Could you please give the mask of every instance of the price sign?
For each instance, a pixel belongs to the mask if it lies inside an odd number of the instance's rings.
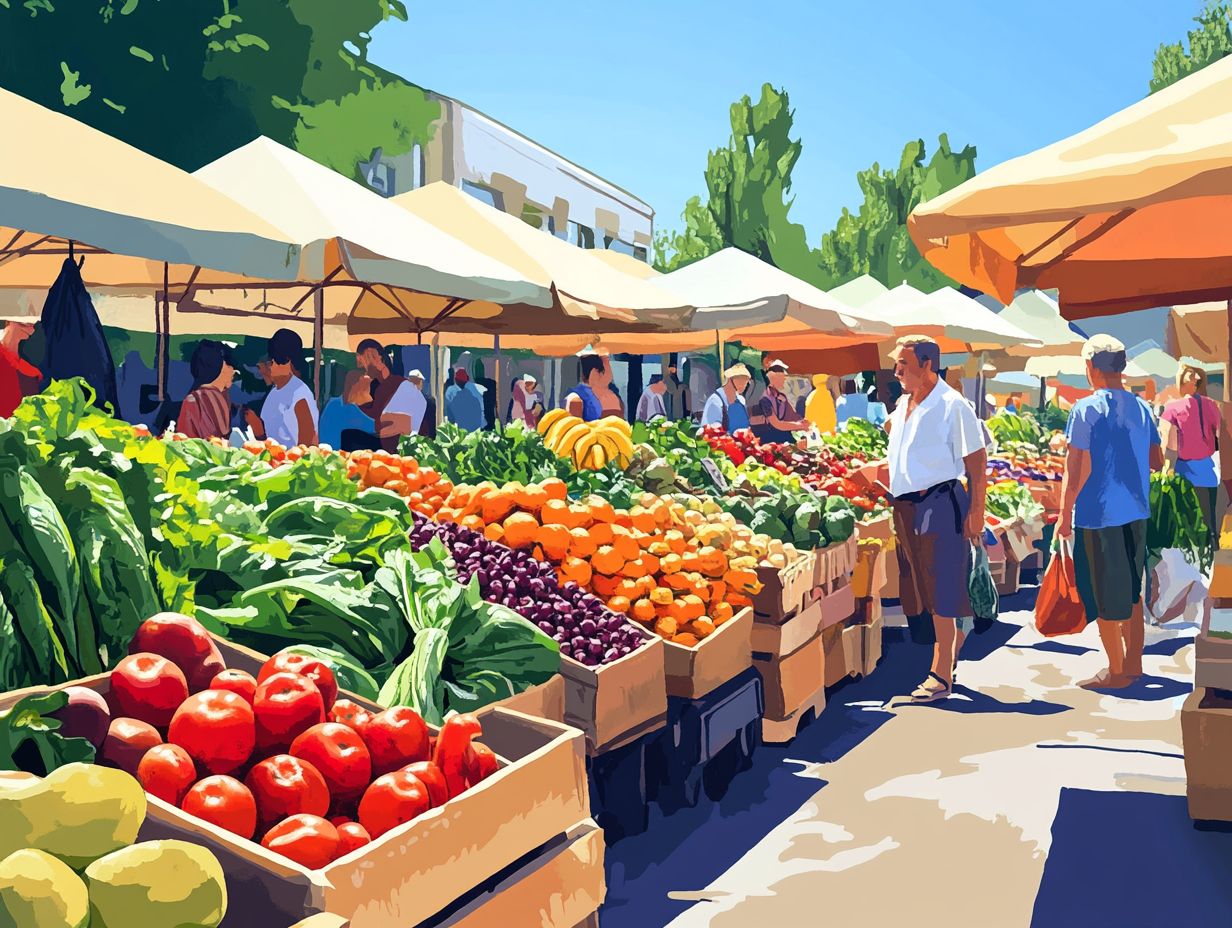
[[[726,478],[712,459],[706,459],[702,461],[702,467],[713,486],[717,488],[721,494],[726,494],[729,490],[729,484]]]

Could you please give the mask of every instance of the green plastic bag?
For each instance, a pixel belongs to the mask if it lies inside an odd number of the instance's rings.
[[[979,632],[986,630],[997,620],[999,603],[998,595],[992,575],[988,557],[983,544],[972,544],[972,559],[969,577],[969,596],[975,620],[974,631]]]

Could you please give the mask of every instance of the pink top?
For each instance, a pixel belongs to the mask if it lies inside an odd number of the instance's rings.
[[[1168,403],[1161,416],[1162,420],[1171,423],[1177,431],[1177,449],[1179,458],[1183,460],[1200,460],[1209,458],[1215,454],[1217,437],[1221,420],[1219,408],[1214,401],[1206,397],[1195,395]]]

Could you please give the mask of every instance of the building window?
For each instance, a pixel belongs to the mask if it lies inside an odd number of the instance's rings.
[[[633,246],[617,238],[605,236],[606,247],[610,250],[615,251],[630,256],[634,256],[635,252]]]
[[[503,197],[499,192],[480,184],[469,181],[463,180],[460,188],[466,193],[483,202],[497,209],[504,211]]]
[[[425,167],[425,161],[422,147],[419,143],[415,143],[412,147],[410,155],[411,159],[411,189],[417,189],[424,185]]]
[[[648,250],[645,246],[639,245],[635,245],[633,248],[633,258],[648,264],[649,259],[648,254]]]
[[[565,236],[566,240],[582,248],[595,248],[595,234],[593,230],[570,219],[568,222],[568,234]]]

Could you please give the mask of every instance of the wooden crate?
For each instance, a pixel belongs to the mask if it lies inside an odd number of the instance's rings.
[[[763,585],[762,590],[751,599],[755,614],[774,620],[778,620],[799,610],[805,603],[806,596],[813,590],[817,552],[808,552],[795,562],[784,568],[762,567],[757,568],[758,579]]]
[[[562,655],[560,671],[565,683],[565,722],[584,731],[587,753],[594,754],[626,742],[661,725],[666,716],[667,698],[663,639],[638,627],[647,642],[628,655],[610,663],[592,667]]]
[[[819,634],[792,654],[781,656],[755,653],[753,663],[763,679],[766,718],[773,720],[790,720],[801,709],[812,705],[818,692],[824,688],[824,662],[821,639]]]
[[[1000,596],[1013,595],[1018,591],[1020,584],[1021,563],[1007,559],[1002,561],[990,562],[990,569],[997,592]]]
[[[821,603],[815,602],[778,623],[755,618],[751,630],[752,652],[777,657],[781,657],[795,652],[820,632],[823,611]]]
[[[605,848],[602,831],[590,820],[573,827],[561,840],[489,887],[480,895],[434,928],[575,928],[594,916],[605,897],[606,887],[604,868]]]
[[[851,584],[856,598],[867,598],[875,595],[879,596],[887,581],[887,569],[886,564],[888,557],[886,547],[880,542],[863,543],[859,545],[855,568],[852,573]]]
[[[873,672],[883,655],[883,645],[884,619],[879,613],[873,622],[858,626],[862,634],[862,674],[867,675]]]
[[[820,549],[815,552],[817,557],[813,580],[813,587],[828,588],[842,578],[851,575],[856,565],[858,545],[861,529],[858,525],[854,534],[846,541]]]
[[[565,680],[559,673],[546,682],[499,701],[494,705],[534,717],[563,723],[565,719]]]
[[[590,812],[581,733],[564,725],[489,706],[476,713],[483,728],[483,741],[498,755],[499,771],[467,792],[397,828],[321,870],[311,870],[151,796],[140,840],[179,839],[206,846],[217,856],[227,876],[230,910],[222,928],[254,924],[285,925],[311,914],[327,912],[349,919],[350,928],[371,928],[391,924],[416,925],[436,915],[499,872],[589,817]],[[227,666],[247,670],[264,662],[264,656],[221,639],[215,639]],[[110,685],[109,673],[74,681],[106,696]],[[0,711],[32,692],[48,692],[52,687],[38,687],[0,695]],[[355,694],[344,695],[373,712],[381,708]]]
[[[664,640],[666,691],[669,696],[692,699],[701,697],[737,676],[751,666],[752,656],[751,638],[754,621],[753,609],[745,608],[736,614],[693,648]]]
[[[821,628],[823,629],[846,622],[855,612],[856,599],[852,585],[843,578],[835,588],[819,597],[817,603],[822,609]]]
[[[843,627],[841,639],[846,676],[861,676],[864,672],[864,632],[860,625],[847,625]]]
[[[853,668],[848,663],[848,655],[844,645],[844,626],[836,625],[823,629],[821,636],[823,655],[824,686],[829,687],[833,686],[851,674]]]
[[[1181,712],[1181,722],[1189,814],[1192,819],[1203,821],[1232,821],[1232,764],[1228,764],[1228,746],[1232,741],[1232,700],[1222,699],[1206,688],[1196,687],[1186,700]]]

